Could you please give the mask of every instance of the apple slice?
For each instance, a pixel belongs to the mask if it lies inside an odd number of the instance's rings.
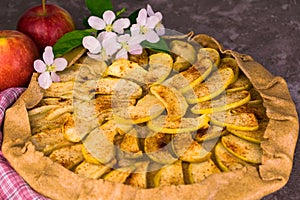
[[[188,167],[188,179],[190,184],[198,183],[202,181],[208,177],[213,174],[219,173],[221,172],[220,170],[211,159],[209,159],[207,160],[202,162],[194,163],[190,163]]]
[[[51,110],[62,107],[58,105],[44,105],[46,106],[42,106],[40,107],[34,108],[28,111],[28,116],[30,119],[37,118],[44,118],[46,114],[47,115]]]
[[[244,167],[245,166],[249,165],[248,163],[242,160],[235,156],[224,148],[223,144],[220,142],[219,141],[215,148],[215,157],[217,165],[219,166],[222,171],[231,171],[240,169]]]
[[[76,78],[80,71],[81,66],[77,64],[74,64],[67,68],[62,71],[60,71],[56,72],[59,77],[60,77],[60,81],[63,82],[68,82],[73,81],[73,83],[76,79]]]
[[[146,68],[148,66],[149,60],[148,55],[149,57],[147,50],[145,49],[143,49],[142,53],[137,55],[129,54],[128,57],[129,55],[129,60],[134,62],[140,65],[141,67]]]
[[[194,138],[197,142],[202,142],[210,140],[221,137],[221,136],[226,134],[227,133],[226,129],[223,128],[225,127],[215,126],[217,125],[212,125],[210,124],[209,128],[205,127],[205,128],[198,129],[196,134]]]
[[[39,132],[43,131],[57,128],[61,128],[61,127],[67,118],[71,116],[71,114],[67,112],[61,115],[57,118],[50,120],[46,119],[42,117],[40,117],[44,115],[40,115],[37,117],[38,116],[32,117],[30,118],[30,122],[31,132],[33,135]]]
[[[147,180],[147,188],[155,188],[154,178],[155,176],[164,165],[165,164],[161,164],[156,162],[150,162],[149,167],[148,165]]]
[[[249,162],[255,164],[260,164],[262,159],[262,155],[263,153],[261,148],[259,144],[247,141],[240,138],[231,134],[222,137],[221,140],[222,143],[226,149],[227,150],[234,155],[239,158],[247,162]]]
[[[170,48],[172,53],[173,53],[177,56],[174,63],[173,68],[174,70],[179,72],[180,71],[186,70],[188,68],[195,62],[196,58],[196,52],[193,46],[189,43],[184,41],[178,40],[172,40],[170,43]]]
[[[52,83],[50,87],[46,90],[45,89],[43,97],[51,97],[68,98],[73,98],[74,82],[72,81],[68,81],[70,82],[56,82]]]
[[[250,89],[252,85],[250,81],[244,74],[240,74],[236,81],[230,84],[226,90],[226,92],[235,92],[244,90],[248,90]]]
[[[65,139],[62,132],[61,128],[54,128],[56,129],[47,130],[38,133],[34,135],[30,138],[30,141],[34,144],[37,151],[41,151],[46,155],[48,155],[55,150],[66,146],[70,146],[74,144],[73,143]]]
[[[241,131],[228,128],[227,130],[231,133],[241,138],[251,142],[260,143],[264,140],[264,133],[267,127],[268,123],[267,121],[262,121],[260,122],[259,123],[259,128],[257,130],[253,131]]]
[[[137,84],[131,81],[124,79],[114,78],[108,77],[106,78],[102,78],[98,80],[95,93],[97,94],[108,95],[113,95],[115,98],[127,100],[127,99],[140,98],[142,94],[142,88]]]
[[[73,93],[73,98],[74,102],[79,101],[89,101],[95,98],[95,90],[97,83],[97,78],[91,77],[93,78],[84,79],[83,82],[78,81],[79,78],[78,77],[74,85]],[[81,75],[81,74],[82,73],[78,74]]]
[[[148,71],[149,73],[147,74],[146,81],[147,84],[152,83],[160,83],[162,82],[168,77],[172,70],[173,65],[173,61],[172,57],[168,54],[164,53],[157,53],[150,56],[149,57],[149,67]]]
[[[138,124],[143,123],[149,121],[154,118],[155,118],[161,114],[165,109],[161,102],[154,95],[148,94],[138,101],[138,103],[134,106],[130,106],[122,108],[117,108],[113,109],[114,118],[117,122],[125,124]]]
[[[79,45],[81,46],[76,47],[70,51],[66,52],[62,57],[66,59],[68,64],[65,70],[64,71],[69,68],[70,68],[76,64],[77,63],[81,63],[80,60],[81,59],[86,56],[87,48],[86,50],[83,46]],[[60,72],[62,72],[61,70]],[[98,62],[99,64],[99,61]]]
[[[191,133],[187,132],[183,133],[177,134],[173,136],[172,145],[173,150],[179,159],[183,161],[190,162],[200,162],[206,159],[210,156],[211,153],[205,150],[202,146],[202,145],[197,142],[193,140]]]
[[[99,162],[104,164],[109,162],[115,158],[115,149],[114,144],[110,141],[112,137],[113,134],[117,134],[113,131],[110,131],[109,127],[107,127],[107,131],[103,131],[103,125],[102,128],[97,128],[90,132],[83,142],[84,147],[83,150],[86,154],[84,155],[89,155],[93,157],[94,158],[92,162],[93,163],[98,164]],[[86,158],[88,161],[90,157],[87,156]]]
[[[70,117],[66,119],[65,123],[63,124],[62,129],[63,134],[66,139],[72,142],[80,142],[82,138],[82,136],[77,130],[75,126],[75,123],[72,116],[70,116]]]
[[[184,116],[187,110],[188,106],[188,105],[183,95],[177,90],[171,87],[169,87],[162,85],[155,85],[150,88],[151,93],[160,100],[162,104],[163,104],[167,111],[167,116],[169,120],[174,121]]]
[[[107,181],[118,183],[125,183],[127,179],[130,175],[135,169],[135,166],[126,166],[128,167],[124,167],[116,169],[113,170],[103,176],[103,179]]]
[[[193,87],[198,84],[205,80],[210,74],[211,73],[213,68],[213,64],[211,60],[209,59],[201,59],[201,60],[196,62],[193,66],[186,70],[180,73],[180,74],[188,80],[189,80],[190,84],[188,85],[191,87],[183,87],[179,88],[179,90],[183,93],[187,92],[192,86]]]
[[[197,56],[198,60],[199,61],[206,58],[210,59],[213,62],[214,66],[218,66],[220,63],[220,56],[219,52],[215,49],[211,48],[200,48],[198,51],[198,52]]]
[[[177,159],[171,154],[169,145],[171,141],[171,137],[168,135],[161,133],[155,133],[154,135],[150,135],[144,139],[144,150],[148,157],[152,160],[158,163],[167,164],[174,162]]]
[[[44,98],[40,101],[40,105],[43,106],[53,105],[65,107],[63,106],[71,106],[73,103],[73,99],[67,99],[55,97],[54,98],[50,97],[51,98]]]
[[[170,86],[177,89],[178,90],[183,93],[185,93],[188,91],[192,90],[192,87],[200,83],[211,73],[213,65],[212,64],[211,60],[207,59],[202,59],[201,61],[197,61],[194,65],[190,67],[186,70],[179,73],[166,80],[163,84],[167,86]]]
[[[60,164],[66,168],[69,169],[71,169],[75,167],[84,160],[84,158],[82,152],[82,144],[78,144],[71,146],[67,146],[53,151],[49,156],[50,159],[55,162]]]
[[[95,99],[90,101],[91,102],[91,106],[95,109],[99,124],[101,124],[106,121],[112,120],[113,118],[113,109],[116,109],[124,107],[132,106],[136,103],[136,99],[130,99],[124,98],[126,99],[118,98],[114,97],[114,95],[97,95]]]
[[[97,120],[97,115],[99,114],[95,108],[94,103],[95,105],[95,101],[94,100],[86,101],[82,101],[77,99],[76,101],[75,98],[73,103],[74,111],[74,115],[76,119],[81,119],[86,121],[90,121]]]
[[[182,118],[175,121],[170,121],[167,116],[163,115],[162,115],[158,117],[148,122],[147,121],[147,126],[153,131],[165,133],[172,134],[195,131],[203,127],[208,127],[209,117],[206,115],[201,115],[200,117],[192,118]]]
[[[230,111],[234,114],[247,113],[253,113],[257,119],[257,120],[262,121],[268,121],[269,119],[266,112],[266,108],[264,107],[262,103],[258,102],[255,99],[254,101],[250,101],[247,103],[243,105],[232,110]]]
[[[200,102],[206,101],[216,97],[222,93],[228,86],[232,81],[234,74],[231,68],[223,68],[225,69],[220,69],[212,73],[210,77],[209,77],[203,82],[194,86],[192,91],[186,94],[186,98],[188,102],[188,103],[193,104]]]
[[[120,145],[120,149],[122,152],[124,158],[135,159],[143,156],[143,152],[141,151],[140,144],[137,131],[134,128],[129,131],[129,132],[124,134],[123,139]]]
[[[82,148],[82,153],[85,160],[89,163],[97,165],[102,164],[99,160],[92,155],[83,145]]]
[[[109,142],[113,144],[115,140],[115,136],[120,132],[128,133],[132,130],[132,126],[130,125],[120,124],[118,123],[114,120],[109,120],[100,126],[100,128],[103,134],[108,140]],[[132,134],[134,134],[133,131]]]
[[[219,112],[231,109],[236,108],[250,101],[251,97],[249,92],[247,91],[240,91],[236,92],[226,93],[226,95],[220,95],[220,97],[216,99],[209,101],[200,102],[191,108],[191,111],[195,114],[209,114],[215,112]]]
[[[62,131],[65,138],[70,141],[75,142],[79,142],[89,133],[94,129],[98,127],[99,125],[97,118],[95,119],[90,120],[90,119],[81,118],[81,119],[77,117],[73,114],[74,115],[69,115],[69,116],[65,118],[64,122],[61,127],[62,127]]]
[[[230,68],[232,69],[234,73],[234,77],[231,83],[233,83],[238,79],[239,75],[239,67],[235,59],[230,57],[224,57],[226,58],[222,58],[220,63],[218,67],[219,69],[226,68]]]
[[[184,184],[184,180],[182,166],[182,162],[179,160],[178,160],[173,163],[165,166],[159,170],[159,171],[154,177],[154,184],[157,188],[159,186],[174,185],[180,185]]]
[[[72,106],[66,106],[52,109],[45,117],[46,120],[53,120],[57,118],[66,113],[73,113],[74,109],[75,108],[71,105]]]
[[[95,99],[91,101],[91,106],[93,106],[96,112],[96,114],[98,118],[99,124],[101,124],[106,121],[112,120],[113,118],[113,109],[116,109],[124,107],[132,106],[136,103],[136,99],[122,99],[117,98],[112,95],[97,95]]]
[[[93,100],[91,100],[91,106],[95,106],[94,107],[97,112],[97,115],[114,109],[115,108],[126,107],[135,105],[136,101],[136,99],[131,99],[133,98],[127,99],[117,98],[113,95],[97,95],[95,99]]]
[[[145,161],[143,162],[139,162],[135,164],[136,168],[132,173],[128,179],[127,178],[126,184],[128,184],[134,187],[142,188],[146,189],[147,187],[147,174],[148,170],[149,162]]]
[[[107,64],[106,62],[97,60],[90,57],[86,54],[82,56],[74,65],[76,65],[80,66],[80,77],[79,77],[81,81],[86,80],[90,80],[89,77],[89,75],[93,75],[93,77],[98,77],[96,78],[103,77],[105,72],[107,68]],[[84,76],[81,76],[82,75]]]
[[[211,117],[211,122],[216,125],[220,126],[224,126],[231,129],[245,131],[253,131],[258,129],[259,128],[257,119],[253,113],[232,113],[231,111],[227,111],[225,112],[221,112],[212,114]]]
[[[134,80],[135,82],[144,83],[145,83],[146,78],[148,75],[148,71],[143,68],[136,63],[128,60],[126,59],[119,59],[115,61],[109,66],[104,74],[104,76],[111,76],[125,79]]]
[[[85,160],[75,168],[75,173],[83,177],[88,178],[94,179],[98,179],[103,175],[111,171],[111,167],[107,165],[99,164],[94,164],[90,163]]]

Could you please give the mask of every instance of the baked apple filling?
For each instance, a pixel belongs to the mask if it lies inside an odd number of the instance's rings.
[[[37,150],[42,152],[51,159],[80,176],[93,179],[99,179],[126,184],[141,188],[151,188],[166,185],[176,185],[197,183],[202,181],[212,174],[241,169],[248,165],[257,166],[261,163],[262,151],[260,146],[268,121],[261,97],[252,86],[250,81],[239,68],[235,59],[212,48],[206,47],[200,47],[184,40],[173,39],[169,44],[171,54],[145,49],[140,56],[130,55],[129,60],[123,59],[118,59],[109,64],[95,60],[83,55],[64,71],[60,72],[61,82],[53,83],[50,88],[44,91],[44,96],[39,105],[28,111],[32,133],[31,139]]]

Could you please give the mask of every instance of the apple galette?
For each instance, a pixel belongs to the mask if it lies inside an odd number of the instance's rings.
[[[192,198],[196,197],[191,191],[201,188],[217,192],[213,196],[217,198],[220,194],[239,182],[236,192],[240,197],[251,194],[254,190],[244,191],[240,188],[247,181],[263,188],[264,181],[278,179],[269,173],[277,167],[274,163],[274,150],[268,142],[273,139],[267,130],[275,126],[269,100],[264,90],[268,91],[272,83],[264,83],[262,76],[254,77],[250,75],[256,68],[247,66],[251,60],[248,56],[229,51],[224,51],[217,42],[205,35],[200,35],[193,38],[168,38],[169,52],[145,49],[141,55],[130,55],[129,59],[120,59],[107,63],[91,59],[82,51],[65,71],[59,73],[62,82],[53,83],[49,89],[43,91],[38,103],[27,110],[30,127],[30,135],[23,138],[26,144],[33,144],[34,152],[40,152],[38,156],[57,166],[63,166],[59,173],[67,174],[66,178],[77,176],[83,181],[91,180],[110,185],[111,189],[123,184],[124,199],[132,191],[135,199],[163,197],[164,191],[177,191],[179,198],[184,196]],[[53,198],[71,198],[87,197],[93,199],[91,193],[96,190],[94,186],[80,183],[79,188],[83,185],[86,189],[85,196],[64,195],[56,197],[54,192],[43,192]],[[70,188],[75,187],[72,180],[64,180],[58,185],[68,192],[68,186],[61,186],[67,182],[72,182]],[[45,166],[39,170],[44,170],[42,178],[48,173],[54,176]],[[198,198],[202,199],[208,198],[209,194],[202,193]],[[234,192],[228,192],[228,199],[234,199]],[[34,176],[29,176],[21,172],[24,178],[32,180]],[[33,183],[33,188],[48,187]],[[100,192],[94,192],[102,197],[108,197]],[[263,71],[266,75],[266,80],[270,80],[270,75]],[[263,192],[253,196],[258,197],[267,192]],[[247,173],[254,174],[253,179]],[[207,187],[209,183],[214,189]],[[260,180],[256,184],[254,179]]]

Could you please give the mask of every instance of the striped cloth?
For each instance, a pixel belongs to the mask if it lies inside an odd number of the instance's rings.
[[[9,164],[7,160],[3,156],[2,151],[0,151],[0,199],[3,200],[46,200],[46,198],[36,192],[32,189],[30,187],[17,173]],[[2,143],[2,127],[6,109],[13,104],[22,93],[26,89],[22,88],[11,88],[0,92],[0,148]]]

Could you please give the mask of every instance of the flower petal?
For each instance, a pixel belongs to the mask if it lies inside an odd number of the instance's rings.
[[[133,36],[135,36],[140,34],[140,26],[137,24],[133,24],[130,29],[132,37]]]
[[[163,24],[159,23],[158,24],[155,28],[156,31],[159,36],[161,36],[165,34],[165,28]]]
[[[151,43],[157,43],[160,39],[158,35],[155,31],[151,30],[149,30],[146,34],[145,36],[147,41]]]
[[[135,35],[133,36],[128,40],[128,44],[131,45],[139,44],[143,41],[145,40],[145,35],[137,34],[139,35]]]
[[[148,18],[146,23],[146,27],[152,29],[154,29],[156,25],[160,22],[159,18],[155,16],[152,16]]]
[[[119,36],[117,40],[119,40],[117,41],[121,43],[128,42],[130,38],[130,35],[129,34],[125,34],[120,36]]]
[[[112,56],[115,52],[121,48],[121,44],[117,42],[117,38],[115,37],[110,37],[112,38],[105,39],[102,44],[103,44],[103,48],[105,49],[106,53],[108,56]]]
[[[38,73],[42,73],[46,71],[46,66],[44,62],[42,60],[38,59],[39,60],[35,60],[34,63],[34,68]]]
[[[100,18],[95,16],[91,16],[90,18],[89,16],[88,23],[88,24],[93,28],[97,30],[102,30],[104,29],[106,25],[103,19]]]
[[[45,72],[41,74],[38,78],[38,82],[40,86],[41,87],[45,89],[48,89],[52,83],[52,80],[49,72]]]
[[[141,9],[138,14],[137,21],[136,19],[137,23],[138,24],[143,26],[146,25],[147,19],[147,13],[146,9]]]
[[[103,19],[107,25],[109,24],[113,24],[112,23],[115,19],[116,17],[114,12],[110,10],[106,10],[108,11],[105,11],[103,15]]]
[[[53,51],[51,46],[47,46],[47,48],[46,46],[43,54],[43,59],[46,65],[52,65],[54,58],[54,56]]]
[[[60,77],[54,72],[51,72],[51,77],[54,83],[55,82],[59,82],[60,81]]]
[[[87,55],[91,58],[99,61],[105,61],[102,57],[102,55],[100,54],[92,54],[88,52],[87,51]]]
[[[57,58],[54,60],[54,64],[56,68],[56,71],[62,71],[66,68],[68,63],[66,59],[64,58]]]
[[[123,48],[116,54],[115,58],[116,56],[116,59],[123,58],[128,59],[128,55],[127,51]]]
[[[97,38],[101,43],[105,40],[110,38],[114,38],[115,37],[116,39],[117,35],[117,34],[113,32],[108,32],[104,31],[100,33],[99,33]]]
[[[142,54],[143,49],[141,45],[140,44],[137,44],[129,46],[129,53],[134,55],[138,55]]]
[[[130,25],[130,20],[126,18],[122,18],[117,20],[113,23],[113,30],[117,33],[122,34],[124,33],[124,29],[129,27]]]
[[[155,14],[152,8],[148,3],[146,8],[147,10],[148,16],[151,16],[155,15]]]
[[[92,54],[97,54],[101,51],[102,47],[100,43],[95,37],[91,36],[86,36],[85,38],[84,36],[82,43],[85,48],[89,50],[89,52],[94,53]]]
[[[159,20],[162,21],[163,17],[161,13],[162,12],[157,12],[153,15],[157,17],[158,17]]]

